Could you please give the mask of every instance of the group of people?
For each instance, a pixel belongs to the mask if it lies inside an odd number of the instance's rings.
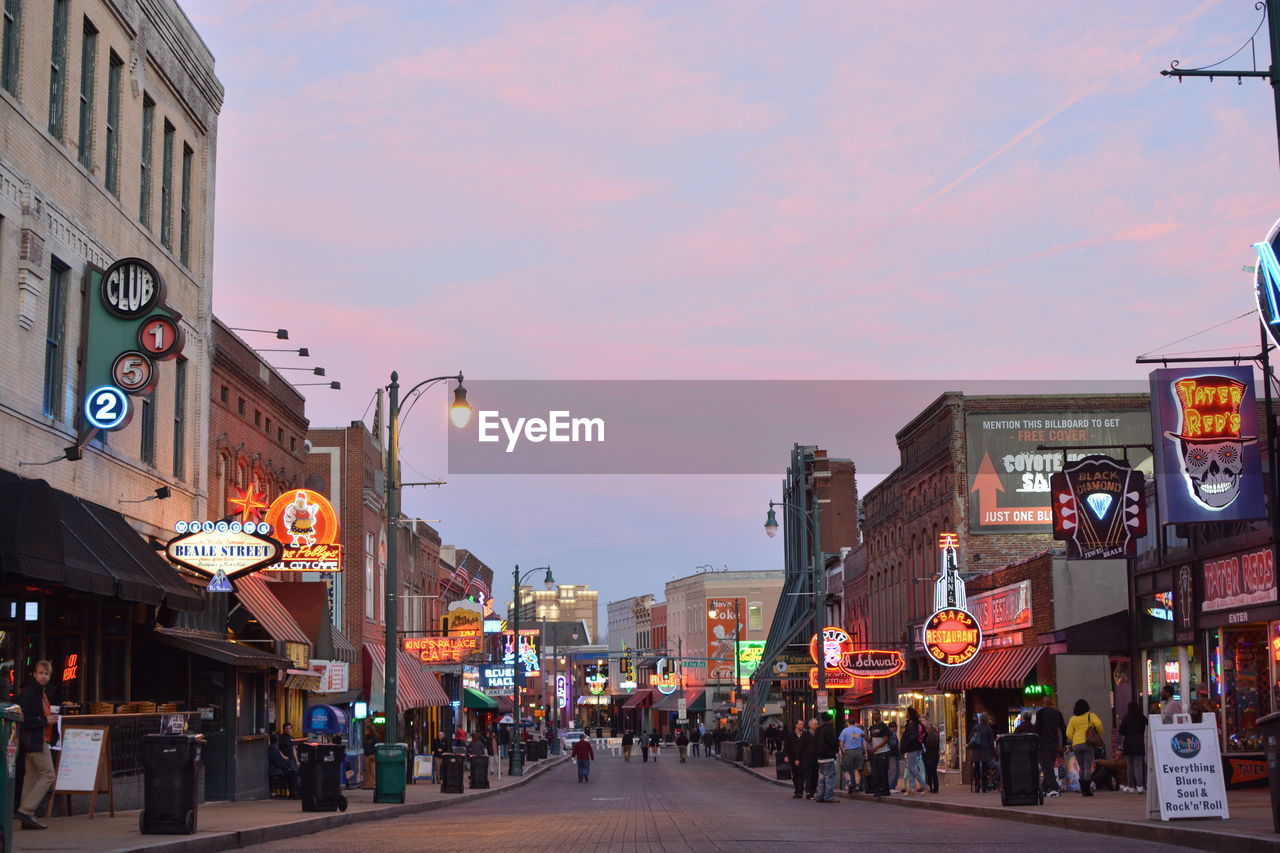
[[[828,712],[807,721],[797,720],[792,731],[782,738],[780,746],[783,759],[791,768],[794,797],[811,799],[821,803],[834,802],[836,786],[844,786],[848,793],[865,792],[881,798],[896,790],[909,794],[937,793],[940,738],[936,726],[914,708],[909,708],[900,733],[896,719],[886,722],[879,712],[874,713],[871,725],[865,729],[851,720],[837,735]]]

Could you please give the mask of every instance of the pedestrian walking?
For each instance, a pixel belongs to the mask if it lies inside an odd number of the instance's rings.
[[[926,783],[931,793],[935,794],[939,793],[939,785],[938,766],[940,758],[941,736],[937,727],[926,713],[920,717],[926,733],[923,754],[923,759]]]
[[[692,728],[688,735],[691,748],[691,752],[694,757],[698,757],[699,755],[701,736],[700,730],[701,726]]]
[[[497,736],[501,759],[508,759],[509,749],[511,739],[511,731],[509,726],[499,726]]]
[[[1145,763],[1145,736],[1148,722],[1137,702],[1130,702],[1126,715],[1120,724],[1119,732],[1122,737],[1122,748],[1127,767],[1127,784],[1120,790],[1136,793],[1144,793],[1146,772]]]
[[[968,745],[970,759],[972,763],[971,775],[972,787],[975,792],[982,793],[992,789],[988,782],[988,766],[994,758],[995,741],[994,732],[986,714],[978,713],[975,719],[975,724],[971,732]]]
[[[1102,737],[1103,725],[1100,718],[1090,710],[1089,702],[1082,698],[1076,701],[1073,710],[1073,715],[1067,723],[1067,737],[1078,764],[1081,791],[1084,796],[1093,796],[1092,772],[1094,759],[1104,742]]]
[[[642,762],[647,763],[649,760],[650,742],[649,735],[642,731],[638,734],[642,758]]]
[[[805,722],[799,719],[794,722],[793,729],[783,739],[781,748],[784,760],[790,767],[793,784],[793,797],[798,799],[804,797],[804,782],[800,766],[800,748],[801,740],[805,732]]]
[[[630,762],[633,750],[634,740],[634,735],[628,727],[624,732],[621,738],[621,745],[624,762]]]
[[[850,795],[862,789],[862,770],[865,763],[865,746],[864,731],[850,717],[850,721],[839,734],[841,783],[843,784],[847,775],[847,791]]]
[[[47,829],[46,825],[36,820],[35,815],[55,779],[50,747],[57,744],[57,728],[58,714],[53,713],[46,689],[52,675],[52,663],[47,660],[40,660],[35,663],[31,676],[19,695],[17,703],[23,711],[23,720],[19,725],[19,745],[24,760],[24,780],[16,815],[24,829],[39,830]]]
[[[908,707],[907,718],[903,726],[901,749],[904,766],[904,788],[907,795],[924,793],[929,789],[926,785],[922,753],[924,749],[925,732],[920,720],[919,713],[915,707]]]
[[[890,755],[888,767],[889,779],[889,788],[893,791],[899,791],[898,784],[900,777],[901,753],[901,744],[899,738],[897,721],[893,720],[888,723],[890,734]]]
[[[373,725],[366,725],[362,744],[363,758],[363,776],[362,789],[375,789],[376,759],[376,747],[380,740]],[[284,762],[283,755],[280,762]]]
[[[657,730],[652,730],[649,735],[649,747],[655,762],[657,761],[661,742],[661,733]]]
[[[801,736],[799,745],[800,765],[800,771],[804,781],[805,798],[813,800],[817,790],[818,774],[818,721],[815,717],[808,721],[808,727]]]
[[[590,739],[583,737],[574,742],[571,752],[577,763],[579,784],[589,782],[591,763],[594,759],[594,751]]]
[[[828,712],[823,712],[820,718],[821,722],[815,733],[815,756],[817,775],[816,802],[829,803],[835,802],[835,795],[837,772],[837,758],[839,747],[839,740],[832,724],[832,715]]]
[[[679,754],[679,759],[680,763],[686,763],[687,752],[690,741],[689,737],[682,728],[677,733],[675,741]]]
[[[1176,688],[1171,684],[1166,683],[1161,689],[1160,694],[1161,701],[1160,712],[1163,723],[1167,725],[1174,723],[1173,716],[1185,713],[1181,703],[1175,696]]]
[[[888,769],[890,754],[890,731],[883,721],[879,711],[873,713],[873,721],[866,733],[871,761],[871,777],[869,791],[877,797],[889,796]]]
[[[1052,697],[1047,694],[1043,700],[1042,706],[1035,715],[1036,731],[1039,737],[1039,756],[1042,774],[1042,786],[1047,798],[1060,796],[1056,767],[1058,760],[1067,744],[1065,721],[1060,711],[1054,707]]]

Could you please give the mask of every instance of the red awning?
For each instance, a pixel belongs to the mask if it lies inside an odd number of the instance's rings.
[[[416,708],[448,705],[450,701],[434,674],[424,669],[419,660],[400,650],[397,654],[397,712],[401,713]],[[380,678],[384,678],[385,649],[381,644],[365,643],[364,649],[370,660],[372,668]]]
[[[274,584],[254,575],[245,575],[234,581],[235,593],[241,605],[245,607],[273,639],[279,642],[289,642],[312,646],[312,642],[283,604],[269,590]]]
[[[1037,645],[981,651],[970,663],[947,669],[938,681],[938,690],[945,692],[980,688],[1015,689],[1022,687],[1028,674],[1034,668],[1045,651],[1045,646]]]
[[[640,688],[622,706],[622,710],[641,710],[649,708],[653,705],[655,689],[651,688]]]
[[[858,707],[871,704],[874,695],[872,691],[863,692],[856,689],[851,689],[845,691],[839,695],[839,703],[853,707]]]

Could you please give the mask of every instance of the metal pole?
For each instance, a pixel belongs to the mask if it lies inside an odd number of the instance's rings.
[[[742,625],[740,615],[740,607],[739,598],[736,594],[734,598],[735,620],[735,642],[733,651],[735,667],[734,706],[734,713],[737,720],[737,727],[741,733],[742,723],[739,706],[738,693],[741,688],[740,661],[740,645],[742,638]]]
[[[520,608],[519,587],[520,571],[517,563],[513,572],[513,614],[511,619],[513,634],[513,649],[515,692],[515,717],[509,761],[509,776],[523,776],[523,739],[522,716],[520,701],[523,682],[522,659],[519,648],[520,630],[519,626]]]
[[[392,371],[389,389],[389,415],[388,426],[386,511],[387,563],[384,581],[386,599],[384,660],[384,712],[386,716],[385,743],[397,743],[398,714],[397,651],[398,610],[396,590],[398,582],[397,571],[398,554],[397,525],[400,512],[400,489],[398,465],[398,443],[399,393],[398,372]]]
[[[1269,81],[1273,89],[1274,117],[1277,128],[1277,139],[1280,144],[1280,0],[1266,0],[1266,12],[1268,21],[1270,54]]]

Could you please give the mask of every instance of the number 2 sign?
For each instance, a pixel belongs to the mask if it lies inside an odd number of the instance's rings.
[[[86,396],[84,407],[85,418],[92,426],[105,431],[115,430],[126,426],[131,416],[131,409],[128,398],[122,390],[112,385],[106,385],[95,389]]]

